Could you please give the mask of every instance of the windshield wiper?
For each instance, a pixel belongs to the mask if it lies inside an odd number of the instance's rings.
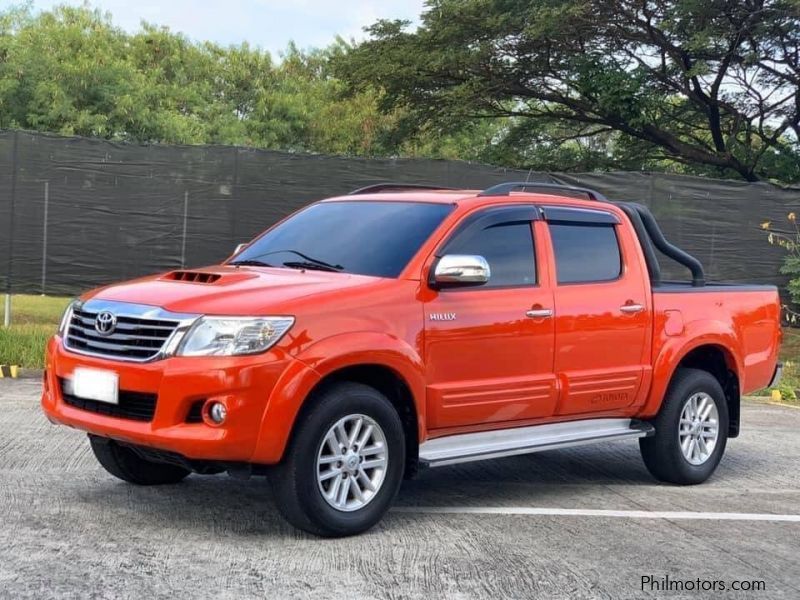
[[[282,263],[282,265],[291,268],[315,270],[333,272],[340,272],[344,267],[337,265],[330,265],[312,261],[289,261]]]
[[[247,259],[243,260],[227,263],[234,266],[256,266],[269,267],[273,267],[275,266],[265,262],[258,260]]]
[[[307,264],[303,261],[299,262],[284,262],[282,265],[292,267],[298,265],[303,264],[303,268],[312,268],[305,265],[312,264],[317,267],[324,268],[328,270],[336,272],[345,269],[342,265],[329,263],[307,255],[295,250],[288,249],[281,252],[288,252],[299,256],[307,261]],[[279,250],[274,252],[280,252]]]
[[[316,258],[307,255],[299,251],[291,249],[280,249],[257,255],[261,257],[282,253],[289,253],[294,254],[305,260],[301,261],[290,261],[282,263],[285,266],[292,268],[306,268],[310,269],[315,268],[318,270],[328,270],[334,272],[342,271],[344,266],[337,264],[332,264]],[[243,262],[251,263],[255,261],[248,260],[240,261]],[[233,264],[242,264],[240,263],[230,263]],[[260,262],[256,260],[255,262]]]

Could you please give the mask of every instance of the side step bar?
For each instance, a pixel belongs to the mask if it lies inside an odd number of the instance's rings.
[[[420,463],[425,466],[432,467],[444,466],[464,462],[483,460],[589,444],[597,442],[631,439],[649,436],[655,433],[653,426],[646,422],[628,419],[607,418],[603,419],[584,420],[447,436],[427,441],[420,445],[419,452]]]

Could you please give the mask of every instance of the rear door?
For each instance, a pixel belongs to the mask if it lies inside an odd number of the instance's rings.
[[[552,415],[557,401],[557,389],[553,368],[554,323],[552,318],[553,300],[550,282],[543,278],[534,245],[532,222],[540,217],[536,207],[518,206],[487,209],[470,217],[436,255],[459,254],[482,255],[488,262],[492,271],[489,282],[480,286],[436,290],[424,304],[426,365],[428,369],[427,406],[428,428],[433,429],[478,425],[528,419]]]
[[[644,377],[650,372],[649,353],[651,333],[651,303],[639,252],[629,228],[622,227],[617,216],[608,211],[558,207],[544,207],[555,266],[555,372],[561,383],[562,389],[557,414],[564,415],[618,411],[636,403]]]

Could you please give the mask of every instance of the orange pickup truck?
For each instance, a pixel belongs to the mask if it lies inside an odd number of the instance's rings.
[[[402,481],[420,469],[611,440],[638,439],[645,464],[656,479],[679,484],[697,484],[710,477],[740,426],[740,395],[773,384],[779,376],[780,303],[774,286],[706,284],[700,262],[666,241],[649,210],[639,204],[609,201],[593,190],[538,183],[507,183],[478,192],[385,183],[312,204],[273,226],[220,265],[156,275],[91,291],[70,305],[47,349],[42,405],[49,420],[88,432],[93,452],[106,471],[127,482],[146,485],[178,483],[190,473],[269,476],[280,512],[296,527],[323,536],[351,535],[368,529],[386,513]],[[675,261],[692,274],[686,282],[662,281],[660,261]]]

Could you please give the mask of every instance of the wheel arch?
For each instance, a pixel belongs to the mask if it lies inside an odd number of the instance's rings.
[[[697,346],[686,352],[676,366],[673,375],[681,368],[690,368],[706,371],[716,378],[724,392],[728,408],[729,420],[728,437],[733,438],[739,436],[740,418],[741,389],[738,368],[733,354],[730,349],[722,345],[709,343]]]
[[[309,408],[311,399],[317,394],[324,392],[325,388],[340,382],[360,383],[375,389],[388,398],[400,416],[406,440],[406,463],[405,472],[407,478],[413,476],[417,469],[420,438],[419,431],[419,420],[414,396],[408,383],[400,373],[391,367],[380,363],[359,363],[341,367],[331,371],[321,378],[307,394],[294,422],[302,416],[303,412]],[[291,432],[294,433],[294,425]]]
[[[681,348],[664,348],[657,362],[656,370],[666,375],[657,379],[658,383],[651,392],[645,415],[651,417],[658,413],[668,389],[678,371],[684,367],[706,371],[715,377],[724,391],[729,413],[729,426],[728,437],[732,438],[738,436],[740,424],[741,380],[742,366],[737,362],[733,336],[704,336]]]
[[[257,446],[252,461],[273,465],[281,460],[290,440],[299,416],[308,404],[309,399],[323,387],[337,381],[351,381],[371,386],[387,396],[400,414],[407,440],[408,473],[414,473],[419,443],[424,440],[425,431],[424,372],[422,362],[410,346],[397,338],[369,332],[355,333],[332,337],[311,346],[294,360],[294,368],[287,371],[272,391],[264,413]]]

